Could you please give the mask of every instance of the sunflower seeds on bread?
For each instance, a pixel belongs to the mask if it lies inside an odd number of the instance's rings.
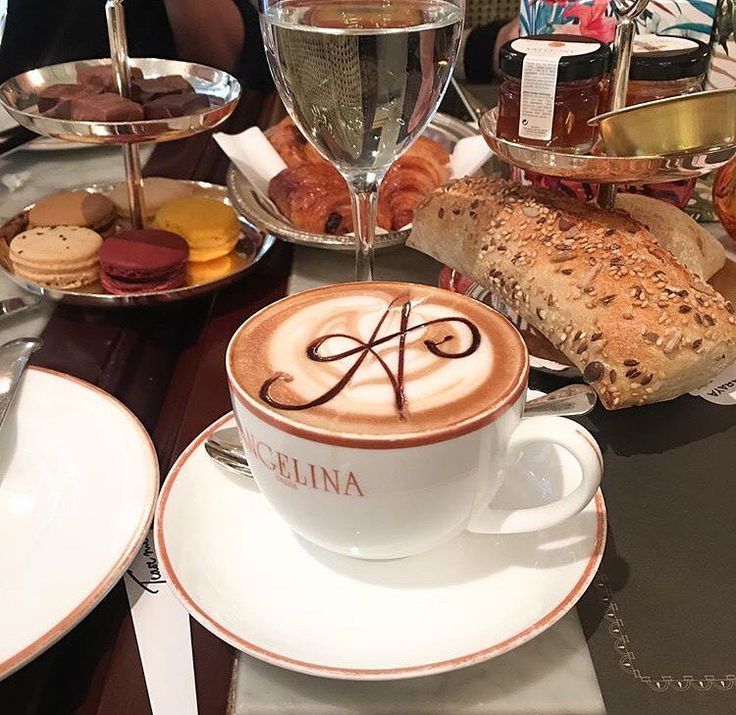
[[[581,370],[586,380],[596,388],[606,408],[615,409],[671,399],[703,386],[736,359],[736,318],[732,305],[660,246],[646,228],[623,213],[605,211],[550,192],[544,192],[495,179],[465,179],[432,192],[416,211],[409,245],[462,272],[495,292],[533,327],[540,331]]]

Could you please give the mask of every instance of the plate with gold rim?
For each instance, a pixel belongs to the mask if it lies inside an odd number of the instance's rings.
[[[191,443],[170,471],[157,504],[154,531],[158,559],[170,587],[192,616],[221,639],[252,656],[284,668],[323,677],[353,680],[391,680],[448,672],[491,659],[536,637],[569,611],[587,588],[599,565],[605,543],[606,509],[600,490],[584,510],[560,526],[534,533],[505,536],[463,533],[437,549],[409,558],[367,562],[320,549],[297,536],[265,501],[252,480],[220,469],[207,455],[203,442],[215,431],[235,424],[231,413],[215,422]],[[493,502],[509,508],[539,504],[572,490],[579,481],[579,470],[569,454],[544,446],[526,449]],[[539,479],[542,469],[550,480]]]
[[[158,460],[149,436],[135,416],[117,400],[100,389],[68,375],[32,367],[25,374],[0,433],[0,573],[5,575],[0,593],[0,680],[39,655],[80,622],[120,579],[135,556],[149,528],[159,484]]]

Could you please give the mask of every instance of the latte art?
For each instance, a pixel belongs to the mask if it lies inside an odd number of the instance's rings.
[[[367,283],[332,286],[294,295],[267,308],[244,325],[234,339],[229,356],[232,377],[260,413],[261,409],[300,424],[333,432],[376,435],[415,433],[455,424],[483,413],[518,393],[525,376],[526,356],[518,334],[502,317],[481,304],[440,289],[405,284]]]
[[[397,301],[393,300],[380,318],[367,343],[357,337],[342,333],[334,333],[320,336],[308,345],[306,351],[308,358],[317,362],[332,362],[355,356],[356,360],[343,376],[327,391],[310,401],[302,403],[282,403],[272,397],[270,390],[272,385],[279,380],[293,381],[293,377],[288,373],[278,373],[264,382],[259,391],[260,398],[270,406],[285,410],[303,410],[319,406],[333,399],[348,385],[367,358],[376,360],[385,373],[393,389],[396,408],[400,417],[405,418],[406,397],[405,390],[406,340],[408,334],[429,327],[457,323],[467,326],[471,336],[470,347],[455,353],[449,352],[439,346],[453,341],[453,334],[447,334],[439,340],[427,339],[423,341],[427,350],[438,358],[455,359],[467,357],[477,350],[481,341],[481,335],[477,327],[467,318],[454,316],[411,325],[409,321],[412,310],[412,300],[402,302],[400,330],[382,336],[382,328],[392,310],[396,309]],[[394,341],[398,341],[397,365],[395,373],[377,349]],[[345,339],[356,342],[356,347],[331,354],[324,354],[325,345],[336,339]]]

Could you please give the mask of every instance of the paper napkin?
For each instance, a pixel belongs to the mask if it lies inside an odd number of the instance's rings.
[[[124,580],[130,606],[138,647],[153,715],[197,715],[197,707],[189,615],[176,599],[160,571],[154,547],[153,533],[149,532],[138,554],[125,575]]]
[[[235,135],[228,135],[221,132],[215,133],[214,138],[229,158],[263,196],[268,196],[268,185],[271,179],[287,167],[285,163],[270,143],[264,133],[257,127],[252,127],[239,134]]]

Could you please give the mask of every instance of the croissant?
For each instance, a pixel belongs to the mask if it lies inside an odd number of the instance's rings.
[[[414,211],[423,198],[444,182],[447,177],[447,171],[444,165],[440,165],[429,159],[427,154],[409,151],[393,165],[387,174],[382,185],[379,197],[379,204],[384,203],[388,208],[391,219],[391,230],[398,230],[411,223]]]
[[[283,215],[294,225],[303,230],[332,234],[342,234],[354,231],[349,190],[343,178],[307,141],[288,116],[269,131],[268,138],[288,167],[270,181],[269,195]],[[412,222],[414,210],[423,199],[448,178],[449,153],[440,145],[427,137],[421,137],[389,169],[380,189],[377,214],[377,225],[387,230],[399,230]]]
[[[269,195],[281,213],[294,225],[306,231],[333,234],[344,234],[353,230],[350,197],[347,185],[338,172],[325,162],[322,163],[306,163],[283,170],[269,182]]]
[[[306,139],[288,115],[281,121],[268,131],[268,140],[290,169],[306,163],[328,163]]]

